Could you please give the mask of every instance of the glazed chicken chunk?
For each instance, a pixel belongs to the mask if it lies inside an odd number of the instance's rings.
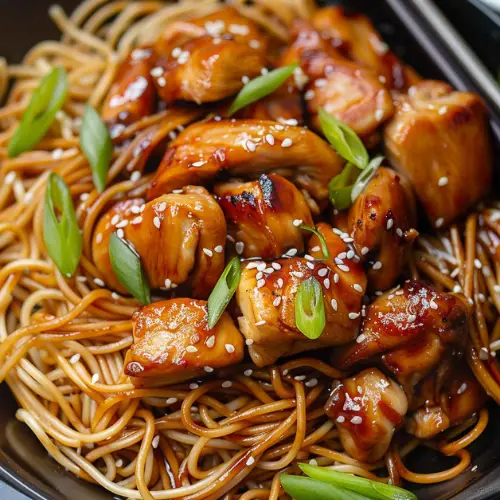
[[[391,169],[380,167],[374,176],[349,209],[347,220],[347,230],[354,240],[354,245],[358,254],[367,262],[367,272],[370,291],[385,290],[392,286],[400,275],[405,264],[413,242],[419,233],[414,229],[416,222],[416,208],[413,194],[410,186],[402,180],[398,174]]]
[[[492,156],[484,104],[476,94],[455,91],[446,83],[434,81],[424,81],[410,88],[407,96],[402,96],[398,99],[395,117],[387,126],[384,132],[387,154],[391,163],[408,176],[433,226],[437,228],[446,226],[485,196],[491,188],[492,178]]]
[[[322,347],[346,344],[356,336],[359,328],[361,304],[366,286],[366,278],[360,264],[351,260],[339,265],[333,261],[317,260],[307,253],[306,258],[293,257],[281,259],[270,262],[252,261],[243,269],[236,296],[242,315],[238,320],[241,331],[249,344],[249,353],[256,366],[264,366],[275,362],[279,357]],[[326,325],[321,336],[315,340],[308,339],[297,329],[295,315],[295,298],[298,286],[310,277],[315,277],[322,286],[326,318]],[[350,249],[331,229],[327,224],[323,224],[319,229],[326,237],[331,252],[341,248],[347,253]],[[315,255],[325,257],[317,250]],[[289,251],[290,256],[297,251]]]
[[[290,63],[294,60],[298,60],[302,70],[310,81],[305,88],[305,98],[308,110],[312,118],[312,125],[316,130],[321,131],[321,126],[317,115],[319,108],[323,109],[351,127],[355,132],[364,137],[370,136],[385,121],[392,116],[394,110],[391,96],[388,90],[379,80],[378,76],[371,70],[347,60],[342,54],[320,37],[319,33],[303,21],[295,23],[294,28],[293,42],[284,57],[284,62]]]
[[[439,364],[445,348],[460,348],[464,342],[470,316],[470,306],[463,296],[441,292],[419,281],[406,281],[402,288],[389,291],[375,299],[367,308],[360,334],[352,344],[341,349],[335,356],[334,365],[341,369],[347,369],[361,362],[379,360],[389,370],[393,372],[400,383],[409,389]]]
[[[328,195],[328,181],[342,170],[343,161],[328,144],[318,136],[302,127],[289,126],[270,121],[250,120],[234,120],[227,120],[199,122],[185,129],[170,146],[160,164],[148,195],[149,200],[189,184],[203,184],[212,182],[226,173],[231,177],[257,178],[263,173],[277,173],[292,180],[319,202],[326,202]]]
[[[466,420],[485,405],[487,397],[485,391],[473,374],[465,361],[460,361],[442,378],[437,374],[426,379],[422,384],[417,402],[422,405],[407,418],[406,428],[409,433],[421,439],[429,439],[453,426],[460,424]]]
[[[342,445],[349,455],[362,462],[375,462],[381,459],[388,449],[395,430],[402,422],[408,407],[407,399],[402,387],[375,368],[369,368],[351,377],[335,381],[332,387],[332,392],[325,406],[325,412],[336,424]]]
[[[159,96],[168,104],[176,100],[194,101],[198,104],[217,101],[235,94],[243,87],[245,78],[253,78],[259,75],[266,62],[266,41],[257,28],[249,19],[242,16],[233,8],[228,7],[207,16],[188,22],[179,22],[169,26],[163,35],[153,46],[158,56],[156,66],[151,70]]]
[[[119,202],[100,219],[95,229],[92,247],[93,259],[97,268],[111,287],[120,291],[124,291],[114,274],[111,265],[108,249],[110,235],[115,232],[133,247],[140,257],[150,284],[152,288],[172,289],[184,283],[191,288],[194,297],[207,298],[224,268],[224,250],[226,239],[226,225],[223,213],[214,199],[204,188],[188,186],[181,192],[162,196],[148,203],[141,199],[133,199]]]
[[[302,253],[304,249],[304,231],[297,226],[300,221],[309,226],[313,225],[311,213],[301,192],[288,180],[276,174],[262,174],[258,180],[245,183],[234,181],[214,186],[214,192],[228,222],[228,233],[234,241],[243,243],[243,250],[241,254],[244,258],[255,257],[260,257],[264,259],[274,259],[279,257],[287,251],[294,248]]]
[[[125,373],[132,377],[136,384],[152,384],[157,385],[170,384],[199,376],[204,376],[215,369],[238,363],[242,360],[244,353],[244,346],[242,337],[228,314],[224,312],[215,327],[211,331],[207,324],[207,305],[205,301],[183,298],[179,298],[161,302],[157,302],[144,307],[134,316],[134,342],[127,354],[125,361]]]

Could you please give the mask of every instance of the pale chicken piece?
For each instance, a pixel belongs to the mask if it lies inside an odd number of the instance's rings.
[[[200,376],[204,376],[216,369],[239,363],[243,359],[244,353],[243,338],[228,314],[223,313],[215,327],[210,330],[207,323],[207,302],[188,298],[178,298],[147,305],[134,315],[134,342],[126,355],[125,364],[125,374],[131,376],[137,385],[159,385],[170,384]]]
[[[374,27],[372,22],[367,16],[359,14],[347,15],[342,7],[335,7],[331,6],[316,10],[311,19],[314,28],[319,31],[322,37],[329,40],[332,45],[337,48],[350,59],[371,69],[378,75],[381,82],[389,88],[397,90],[404,90],[417,83],[420,79],[414,70],[403,63],[388,47]]]
[[[255,179],[264,173],[276,173],[290,179],[300,187],[310,193],[316,201],[326,203],[328,196],[328,181],[342,170],[343,161],[329,145],[317,135],[302,127],[284,125],[271,121],[233,119],[227,120],[198,122],[186,128],[169,147],[158,169],[148,194],[149,200],[189,184],[204,184],[212,182],[223,176]]]
[[[411,247],[418,234],[414,228],[416,223],[416,209],[414,197],[410,186],[406,185],[395,171],[381,166],[349,209],[347,226],[357,252],[367,263],[368,268],[367,272],[370,291],[383,291],[392,286],[400,275],[406,262]]]
[[[465,421],[485,405],[487,396],[481,385],[471,371],[466,362],[455,363],[454,368],[442,380],[437,376],[429,377],[423,382],[419,396],[422,406],[411,414],[406,421],[406,431],[420,439],[429,439],[446,430]]]
[[[370,69],[347,60],[342,54],[329,44],[308,24],[302,21],[297,21],[292,28],[292,44],[283,57],[283,64],[298,60],[302,70],[309,80],[305,88],[305,97],[307,108],[311,116],[311,124],[316,130],[321,131],[321,127],[317,114],[320,108],[351,127],[356,133],[368,139],[383,122],[392,117],[394,108],[390,92],[380,81],[376,73]]]
[[[150,73],[154,58],[153,50],[149,47],[134,50],[121,64],[117,72],[113,83],[102,106],[101,115],[104,121],[109,125],[134,123],[143,117],[152,114],[155,103],[156,93],[152,78]]]
[[[228,228],[228,233],[235,241],[244,243],[242,257],[259,257],[265,259],[271,259],[278,258],[287,251],[294,248],[302,253],[304,249],[304,236],[308,236],[307,232],[297,227],[302,223],[311,226],[313,222],[311,214],[303,195],[290,181],[278,175],[272,174],[268,175],[262,174],[258,180],[245,183],[234,181],[222,184],[217,184],[214,188],[214,194],[226,217]]]
[[[238,320],[241,331],[249,343],[249,353],[256,366],[265,366],[273,363],[280,357],[323,347],[346,344],[352,340],[358,332],[361,315],[361,305],[366,286],[366,278],[361,266],[353,261],[347,261],[343,264],[337,264],[330,260],[316,260],[311,257],[305,258],[295,257],[268,262],[252,261],[243,269],[239,285],[236,292],[237,303],[242,313]],[[327,325],[318,339],[310,340],[297,329],[295,315],[295,298],[299,284],[313,276],[316,278],[322,287]],[[320,229],[324,233],[332,253],[337,247],[349,252],[348,247],[325,223]]]
[[[183,284],[192,289],[193,296],[197,298],[207,298],[224,268],[224,250],[226,239],[226,225],[223,213],[216,201],[204,188],[189,186],[180,193],[173,193],[159,197],[146,204],[143,198],[117,202],[99,221],[94,232],[92,247],[92,252],[94,263],[110,287],[120,291],[124,291],[113,272],[108,251],[110,235],[115,232],[133,247],[139,255],[150,284],[152,288],[171,289]]]
[[[336,424],[343,447],[351,457],[363,462],[371,463],[382,459],[388,449],[395,431],[402,422],[408,408],[408,403],[405,393],[400,386],[377,369],[369,368],[351,377],[335,381],[332,387],[332,392],[325,406],[325,412]]]
[[[252,21],[242,16],[233,8],[227,7],[207,16],[187,22],[179,22],[167,27],[164,34],[154,45],[158,58],[155,67],[152,71],[158,94],[168,105],[176,100],[194,101],[198,104],[217,101],[236,94],[243,86],[245,78],[255,78],[266,65],[266,54],[267,42]]]
[[[361,331],[355,342],[336,353],[334,359],[334,366],[344,370],[364,361],[380,361],[397,376],[399,381],[405,385],[417,381],[431,371],[440,361],[440,350],[433,345],[436,338],[445,347],[462,347],[465,340],[471,312],[470,306],[463,296],[439,291],[430,286],[418,281],[411,280],[404,283],[403,288],[389,291],[377,298],[367,308]],[[416,373],[404,369],[407,364],[416,368]],[[425,342],[427,348],[419,348]],[[403,367],[400,374],[399,366]]]
[[[485,107],[479,96],[473,93],[453,91],[448,84],[436,81],[424,81],[410,88],[407,96],[401,96],[398,100],[396,113],[393,120],[387,125],[384,132],[387,154],[391,164],[408,176],[433,226],[438,228],[446,226],[485,196],[492,187],[492,154]]]

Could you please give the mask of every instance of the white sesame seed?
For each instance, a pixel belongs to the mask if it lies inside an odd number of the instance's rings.
[[[178,400],[177,398],[173,397],[169,398],[168,398],[166,402],[168,403],[166,404],[172,405],[170,404],[175,404]]]
[[[338,283],[339,281],[339,276],[336,272],[334,275],[334,283]]]
[[[254,457],[250,457],[246,462],[246,465],[249,466],[253,465],[255,462],[255,461]]]
[[[349,250],[347,253],[346,257],[350,260],[351,259],[355,256],[355,252],[353,250]]]
[[[282,278],[278,278],[277,283],[276,283],[278,287],[278,288],[282,288],[284,283],[284,282]]]
[[[113,216],[111,220],[111,225],[116,225],[120,220],[119,214],[118,216],[117,214]]]
[[[411,323],[415,322],[417,318],[415,314],[412,314],[408,315],[407,321],[410,323]]]
[[[207,339],[205,343],[208,348],[212,348],[214,346],[215,342],[215,336],[213,335]]]
[[[481,269],[482,265],[481,261],[480,260],[476,258],[474,261],[474,264],[477,269]]]
[[[381,121],[383,117],[384,113],[384,110],[382,109],[377,109],[375,113],[375,117],[377,121]]]
[[[78,282],[82,282],[83,283],[87,281],[87,278],[84,276],[77,276],[76,279]]]
[[[273,306],[278,307],[280,305],[281,301],[281,296],[277,296],[273,301]]]
[[[205,366],[204,369],[207,373],[211,373],[215,370],[213,368],[209,366]]]
[[[310,269],[313,270],[315,269],[315,265],[311,262],[306,262],[306,266]]]
[[[306,91],[304,95],[304,99],[307,101],[313,99],[315,95],[315,91],[312,89],[310,89]]]
[[[198,352],[198,350],[195,346],[191,345],[189,345],[186,347],[186,351],[192,353]]]
[[[458,284],[453,287],[453,292],[456,293],[460,293],[462,291],[462,287]]]
[[[364,255],[365,255],[369,252],[369,248],[367,247],[363,247],[361,250],[361,254]]]
[[[253,371],[252,369],[248,369],[244,371],[244,375],[248,377],[250,377],[252,375]]]
[[[363,288],[358,284],[354,284],[353,286],[354,290],[355,290],[360,293],[363,293]]]
[[[437,183],[439,187],[443,187],[447,185],[448,183],[448,177],[442,176],[444,177],[439,178],[438,183]]]
[[[117,234],[118,238],[123,239],[124,237],[124,233],[123,228],[122,230],[121,228],[116,231],[116,236]]]
[[[159,445],[160,439],[160,437],[161,436],[157,435],[153,438],[152,442],[152,446],[155,450]]]
[[[256,40],[250,40],[249,42],[249,46],[254,49],[256,49],[260,48],[260,41]]]
[[[459,395],[465,392],[466,388],[467,388],[467,384],[466,383],[462,383],[458,390],[457,389],[457,394]]]
[[[348,314],[349,319],[357,319],[360,315],[360,313],[356,313],[352,312]]]
[[[324,285],[326,289],[329,289],[330,287],[330,282],[329,278],[326,278],[323,282]]]
[[[392,218],[389,218],[387,221],[386,227],[388,231],[389,230],[393,227],[394,221]]]
[[[318,276],[323,277],[327,275],[328,271],[328,269],[326,268],[321,268],[318,272]]]
[[[436,310],[438,309],[438,305],[434,302],[432,301],[431,300],[429,304],[432,309]]]
[[[323,87],[327,85],[327,79],[323,78],[318,78],[314,83],[314,85],[318,88],[319,88]]]
[[[275,139],[273,135],[271,134],[266,134],[265,139],[268,144],[272,146],[275,144]]]
[[[199,388],[199,385],[196,383],[191,383],[189,386],[189,387],[191,390],[195,390]]]
[[[334,311],[337,311],[338,309],[338,304],[336,299],[331,299],[331,305]]]
[[[160,228],[161,222],[159,218],[160,217],[155,216],[153,220],[153,222],[154,226],[158,229]]]
[[[214,256],[213,255],[213,254],[212,250],[205,248],[203,248],[203,253],[210,257]]]
[[[348,266],[344,265],[340,265],[338,266],[341,271],[345,272],[349,272],[349,270],[350,270]]]
[[[115,300],[115,301],[120,299],[120,297],[116,292],[112,292],[112,294],[111,295],[113,300]]]
[[[240,241],[239,241],[237,242],[236,243],[235,248],[238,255],[241,255],[243,253],[244,247],[244,242]]]
[[[243,77],[242,75],[241,81],[246,85],[250,80],[250,78],[248,76],[244,75]]]
[[[296,248],[292,248],[288,250],[285,255],[293,257],[294,256],[298,253],[298,250]]]
[[[358,343],[362,343],[365,340],[366,336],[365,334],[361,334],[356,338],[356,342]]]
[[[317,460],[313,459],[311,459],[310,461],[309,459],[309,464],[315,466],[319,465],[318,464]]]
[[[321,247],[319,246],[315,246],[311,248],[312,253],[313,252],[317,252],[321,250]]]
[[[247,140],[246,145],[247,149],[251,152],[253,152],[255,151],[257,146],[256,145],[253,141],[249,140]]]
[[[131,225],[136,225],[142,223],[143,219],[143,217],[142,216],[138,216],[131,220]]]
[[[381,269],[382,267],[382,262],[378,261],[373,264],[372,269],[377,270]]]
[[[442,226],[444,222],[444,219],[442,218],[438,218],[435,222],[435,227],[438,228]]]
[[[99,244],[102,242],[103,238],[103,237],[102,233],[98,233],[96,236],[96,243]]]
[[[215,252],[218,253],[222,253],[224,249],[225,248],[221,245],[217,245],[214,249]]]
[[[263,272],[259,271],[258,273],[257,271],[255,278],[257,279],[255,280],[260,280],[262,279],[264,275]]]
[[[444,115],[447,111],[447,106],[443,106],[439,108],[438,113],[440,115]]]
[[[498,293],[500,293],[500,285],[496,284],[495,286],[494,284],[494,288],[493,286],[495,292]]]
[[[362,417],[358,416],[353,416],[351,420],[351,423],[357,425],[362,423]]]
[[[293,142],[291,138],[286,138],[282,141],[281,146],[283,148],[287,148],[292,146]]]
[[[298,381],[304,381],[306,379],[306,375],[297,375],[299,376],[295,376],[294,379]]]
[[[281,269],[281,265],[279,263],[275,262],[274,263],[273,261],[272,266],[275,270],[279,270]]]
[[[245,342],[247,346],[249,346],[253,344],[254,342],[254,340],[252,339],[246,339],[246,341]]]
[[[401,228],[397,228],[396,230],[396,234],[400,237],[404,236],[403,235],[403,232]]]
[[[267,323],[266,322],[265,320],[261,320],[257,322],[256,321],[255,326],[261,326]]]
[[[344,423],[345,421],[345,417],[341,415],[337,417],[336,421],[339,423]]]
[[[116,228],[123,228],[127,226],[129,222],[129,221],[125,219],[125,220],[120,221],[117,225],[116,223]]]
[[[91,380],[91,384],[95,384],[99,381],[100,377],[99,374],[95,373],[92,376]]]
[[[103,287],[105,286],[105,282],[102,279],[98,278],[94,278],[93,280],[96,285],[99,286]]]
[[[259,279],[257,282],[257,288],[262,288],[265,284],[265,280],[263,279]]]
[[[293,225],[297,227],[301,225],[303,222],[303,220],[301,219],[296,219],[293,221]]]
[[[135,205],[131,207],[130,210],[133,214],[138,214],[142,211],[140,211],[140,207]]]
[[[230,381],[225,381],[220,385],[224,388],[228,388],[232,386],[232,382]]]
[[[76,353],[72,355],[69,361],[71,364],[75,364],[80,360],[81,356],[79,353]]]
[[[117,468],[121,468],[123,465],[123,461],[122,459],[118,459],[115,464]]]
[[[225,348],[228,353],[233,353],[235,352],[235,348],[234,345],[230,344],[225,344]]]

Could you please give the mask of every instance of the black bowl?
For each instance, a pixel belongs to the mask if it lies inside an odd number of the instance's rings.
[[[15,489],[31,498],[39,500],[88,500],[109,500],[114,497],[100,488],[80,480],[59,466],[46,452],[28,428],[15,419],[16,404],[7,386],[3,384],[0,388],[0,478]],[[353,9],[365,12],[371,17],[393,50],[426,77],[452,80],[456,86],[476,90],[467,75],[467,71],[457,65],[445,68],[438,63],[438,56],[451,60],[451,54],[443,53],[441,48],[431,51],[422,49],[423,43],[432,40],[435,34],[410,7],[406,0],[373,1],[367,0],[345,0],[344,4]],[[453,498],[457,500],[482,500],[500,498],[500,469],[497,465],[500,457],[500,430],[494,424],[500,417],[500,408],[492,404],[488,429],[471,447],[473,458],[471,466],[457,478],[442,484],[418,487],[416,491],[418,498],[432,500]],[[0,0],[0,55],[7,57],[10,62],[17,62],[37,42],[44,39],[55,39],[60,35],[46,13],[53,0]],[[447,459],[428,450],[423,450],[411,458],[411,468],[425,473],[454,465],[454,458]],[[58,0],[68,12],[78,4],[78,0]],[[399,15],[404,14],[406,26],[390,7],[395,1],[400,6]],[[7,500],[11,496],[0,484],[0,498]],[[414,29],[415,39],[411,34],[410,23]]]

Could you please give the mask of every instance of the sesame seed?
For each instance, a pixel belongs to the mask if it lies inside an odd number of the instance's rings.
[[[213,335],[207,339],[205,343],[208,348],[212,348],[214,346],[215,342],[215,336]]]
[[[282,141],[281,146],[283,148],[287,148],[292,146],[293,142],[291,138],[286,138]]]
[[[117,468],[119,468],[123,466],[123,461],[122,459],[118,459],[115,464]]]
[[[160,228],[161,222],[159,218],[160,217],[155,216],[153,220],[153,222],[154,226],[158,229]]]
[[[438,113],[440,115],[444,115],[447,111],[447,106],[443,106],[439,108]]]
[[[318,276],[322,277],[326,276],[327,272],[328,274],[328,269],[326,268],[321,268],[318,272]]]
[[[444,219],[442,218],[438,218],[435,222],[435,227],[438,228],[442,226],[444,222]]]
[[[256,40],[250,40],[249,42],[249,46],[254,49],[256,49],[260,48],[260,41]]]
[[[329,278],[326,278],[323,282],[324,285],[326,289],[329,289],[330,287],[330,282]]]
[[[225,381],[221,384],[223,388],[228,388],[232,386],[232,382],[230,381]]]
[[[474,265],[477,269],[481,269],[482,265],[481,261],[480,260],[476,258],[474,261]]]
[[[382,267],[382,262],[378,261],[373,264],[372,269],[377,270],[381,269]]]
[[[437,184],[439,187],[443,187],[447,185],[448,183],[448,177],[442,176],[444,177],[439,178]]]
[[[80,196],[80,200],[84,202],[88,200],[90,196],[90,194],[88,193],[82,193]]]
[[[353,319],[353,320],[358,318],[360,315],[360,313],[356,313],[352,312],[348,314],[349,319]]]
[[[397,228],[396,230],[396,234],[400,237],[404,236],[403,235],[403,232],[401,228]]]
[[[339,276],[336,272],[334,275],[334,283],[338,283],[339,281]]]
[[[247,346],[249,346],[253,344],[254,342],[254,340],[252,339],[246,339],[246,341],[245,342]]]
[[[241,79],[242,83],[247,84],[250,80],[250,78],[248,76],[244,75]]]
[[[96,236],[96,243],[98,244],[102,242],[103,238],[103,237],[102,233],[98,233]]]
[[[494,288],[493,286],[495,292],[498,293],[500,293],[500,285],[496,284],[495,286],[494,284]]]
[[[143,217],[141,216],[137,216],[131,221],[131,225],[136,225],[142,223],[143,219]]]
[[[381,121],[383,117],[384,113],[383,109],[377,109],[375,113],[375,117],[377,121]]]
[[[355,290],[360,293],[363,293],[363,288],[358,284],[354,284],[353,286],[354,290]]]
[[[312,89],[308,90],[307,90],[304,95],[304,99],[307,100],[305,101],[313,99],[315,95],[315,91]]]
[[[186,351],[192,353],[194,353],[198,351],[198,350],[195,346],[191,345],[189,345],[186,347]]]
[[[281,296],[277,296],[273,301],[273,306],[278,307],[280,305],[281,301]]]
[[[278,288],[282,288],[284,283],[282,278],[280,278],[277,280],[277,284]]]
[[[252,375],[253,371],[252,369],[248,369],[244,371],[244,375],[248,377],[250,377]]]
[[[263,270],[265,271],[262,271],[266,274],[272,274],[274,271],[275,270],[271,267],[269,267]]]
[[[313,459],[311,459],[310,461],[309,459],[309,464],[315,466],[319,465],[318,464],[317,460]]]
[[[295,248],[292,248],[288,250],[285,255],[287,256],[291,256],[291,257],[295,256],[298,252],[299,251]]]
[[[116,223],[116,228],[123,228],[127,226],[129,222],[128,220],[124,220],[120,221],[117,225]]]
[[[133,214],[139,214],[141,211],[139,206],[134,205],[134,206],[131,207],[130,210]]]
[[[345,421],[345,417],[341,415],[342,416],[338,416],[336,420],[339,423],[344,423]]]
[[[99,381],[100,377],[99,374],[95,373],[92,376],[91,380],[91,384],[95,384]]]
[[[416,320],[416,315],[412,314],[408,316],[407,321],[411,323],[415,322]]]
[[[462,291],[462,287],[458,284],[453,287],[453,292],[456,293],[460,293]]]
[[[301,225],[303,222],[303,220],[301,219],[296,219],[293,221],[293,225],[297,227]]]
[[[119,222],[120,218],[119,215],[114,215],[111,220],[111,225],[115,225]]]
[[[358,416],[354,416],[351,420],[351,423],[357,425],[362,423],[362,417]]]
[[[161,436],[157,435],[153,438],[152,442],[152,446],[155,450],[159,445],[160,437]]]
[[[212,250],[205,248],[203,248],[203,253],[210,257],[214,256],[213,255],[213,254]]]
[[[136,182],[140,179],[142,175],[141,172],[137,171],[136,171],[131,174],[130,179],[131,181]]]
[[[167,279],[169,278],[165,279],[164,283],[166,288],[169,289],[171,288],[172,283],[171,279]]]
[[[348,266],[344,265],[340,265],[338,266],[341,271],[345,272],[349,272],[350,270]]]
[[[173,397],[169,398],[168,398],[166,402],[168,403],[166,404],[172,405],[170,404],[175,404],[178,400],[177,398]]]
[[[257,146],[256,145],[253,141],[249,140],[247,140],[246,145],[247,149],[251,152],[253,152],[255,151]]]
[[[267,323],[266,322],[265,320],[261,320],[257,322],[256,321],[255,326],[261,326]]]
[[[272,266],[275,270],[279,270],[281,269],[281,265],[279,263],[275,262],[274,263],[273,261]]]
[[[233,353],[235,352],[235,348],[234,345],[230,344],[225,344],[225,348],[228,353]]]
[[[272,146],[275,144],[275,139],[273,135],[271,134],[266,134],[265,139],[268,144]]]
[[[306,379],[306,375],[299,375],[294,377],[294,379],[297,381],[304,381]]]
[[[331,301],[331,305],[334,311],[337,311],[338,309],[338,304],[336,299],[332,299]]]
[[[204,369],[207,373],[211,373],[215,370],[213,368],[209,366],[205,366]]]
[[[105,286],[105,282],[102,279],[98,278],[94,278],[93,280],[96,285],[103,287]]]
[[[76,354],[72,355],[69,361],[71,364],[75,364],[80,360],[81,356],[79,353],[74,353]]]
[[[196,161],[198,162],[193,162],[191,165],[194,167],[198,168],[201,167],[207,163],[204,161]]]
[[[355,256],[355,252],[353,250],[349,250],[347,253],[346,257],[350,260],[351,259]]]
[[[465,392],[466,388],[467,388],[467,384],[466,383],[462,383],[458,390],[457,389],[457,394],[459,395]]]
[[[78,282],[82,282],[83,283],[87,281],[87,278],[84,276],[77,276],[76,279]]]
[[[432,309],[436,310],[438,309],[438,305],[434,302],[432,300],[429,304]]]
[[[361,250],[361,254],[364,255],[365,255],[369,252],[369,248],[367,247],[363,247]]]
[[[261,271],[257,272],[255,278],[257,279],[255,280],[260,280],[262,279],[264,275],[263,276],[263,272],[259,272]]]
[[[265,284],[265,280],[263,279],[259,279],[257,282],[257,288],[262,288]]]
[[[361,334],[356,338],[356,342],[358,343],[362,343],[366,338],[366,335],[365,334]]]
[[[246,465],[249,466],[253,465],[255,462],[255,461],[254,457],[250,457],[246,462]]]
[[[123,228],[122,230],[121,228],[117,230],[116,233],[118,237],[118,238],[123,239],[124,237],[124,233]]]
[[[315,378],[313,378],[311,379],[305,383],[305,386],[310,388],[314,387],[318,384],[318,380]]]
[[[219,245],[214,248],[214,249],[216,253],[222,253],[224,249],[222,245]]]
[[[235,248],[238,255],[241,255],[243,253],[244,247],[244,242],[240,241],[239,241],[237,242],[236,243]]]
[[[311,262],[307,262],[306,265],[309,269],[314,270],[315,268],[314,264]]]
[[[318,78],[314,83],[314,85],[318,88],[319,88],[323,87],[327,85],[327,80],[324,78]]]
[[[116,292],[112,292],[112,294],[111,295],[113,300],[115,300],[115,301],[120,299],[120,297]]]
[[[198,387],[200,386],[196,383],[191,383],[189,386],[190,389],[193,390],[200,388]]]
[[[302,278],[304,277],[304,273],[300,271],[294,271],[290,272],[290,274],[298,278]]]
[[[388,231],[389,230],[393,227],[394,221],[392,218],[389,218],[387,221],[386,227]]]

